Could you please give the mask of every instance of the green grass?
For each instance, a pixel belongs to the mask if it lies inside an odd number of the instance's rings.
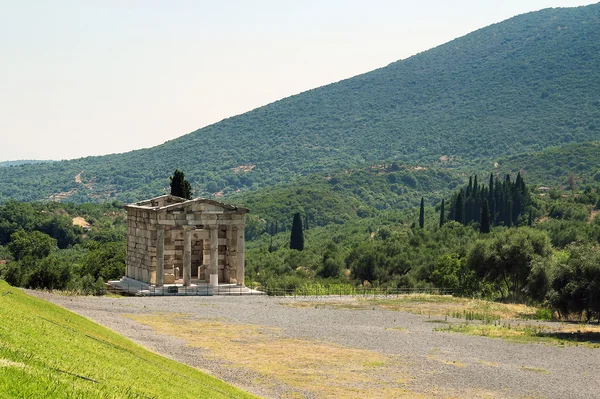
[[[183,398],[253,398],[255,397],[193,368],[165,358],[149,351],[119,335],[84,318],[50,303],[27,295],[0,280],[0,390],[3,398]]]

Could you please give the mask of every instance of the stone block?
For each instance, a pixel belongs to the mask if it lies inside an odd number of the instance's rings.
[[[165,273],[164,276],[164,284],[175,284],[175,275],[170,273],[169,274]]]

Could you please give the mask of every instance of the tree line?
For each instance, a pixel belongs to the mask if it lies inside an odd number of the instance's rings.
[[[440,211],[440,227],[448,218],[464,225],[475,223],[479,225],[481,232],[488,233],[491,227],[498,226],[511,227],[515,224],[524,224],[526,215],[528,215],[527,224],[531,225],[531,194],[519,171],[514,182],[508,173],[502,181],[491,172],[488,185],[479,184],[477,175],[469,177],[469,182],[467,186],[457,191],[451,198],[451,206],[447,216],[443,206]]]

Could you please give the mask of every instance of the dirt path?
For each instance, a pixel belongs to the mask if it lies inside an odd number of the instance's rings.
[[[553,398],[598,398],[600,350],[581,346],[562,347],[540,344],[520,344],[497,339],[433,331],[435,327],[443,326],[444,320],[376,307],[355,309],[340,307],[299,305],[292,299],[276,299],[265,297],[171,297],[147,298],[70,297],[38,292],[34,294],[100,323],[166,356],[200,368],[253,393],[270,398]]]

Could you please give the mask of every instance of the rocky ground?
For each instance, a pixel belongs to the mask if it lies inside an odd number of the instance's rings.
[[[499,339],[435,331],[436,327],[444,327],[444,318],[388,310],[375,306],[357,310],[349,306],[327,306],[327,299],[312,303],[295,299],[260,297],[77,297],[28,291],[91,319],[161,354],[204,370],[248,391],[267,398],[371,397],[376,398],[415,397],[506,398],[600,398],[600,350],[584,346],[560,346],[537,343],[517,343]],[[334,302],[347,301],[350,306],[356,299],[331,298]]]

